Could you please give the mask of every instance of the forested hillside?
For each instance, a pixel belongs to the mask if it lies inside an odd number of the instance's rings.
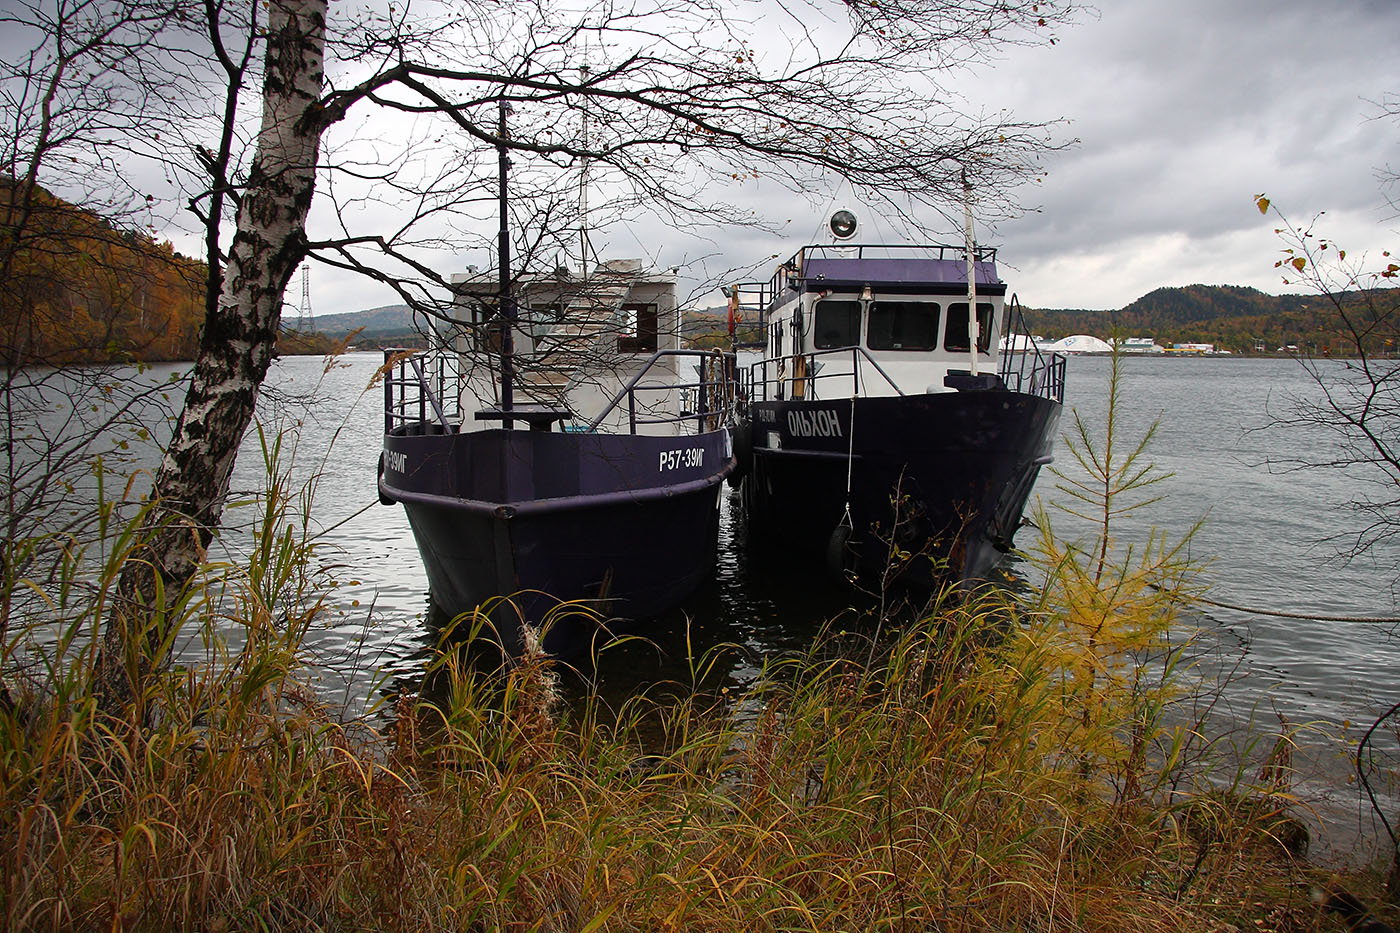
[[[5,288],[0,291],[0,357],[8,364],[51,364],[137,360],[172,360],[193,358],[203,314],[204,263],[175,253],[170,244],[158,242],[139,230],[122,228],[38,189],[27,206],[15,203],[13,179],[0,179],[0,263],[4,263]]]
[[[1192,285],[1157,289],[1117,311],[1051,310],[1026,310],[1027,322],[1035,333],[1052,339],[1083,333],[1106,339],[1116,331],[1121,336],[1154,337],[1160,345],[1181,342],[1206,342],[1239,353],[1253,352],[1261,345],[1265,353],[1292,346],[1323,353],[1328,349],[1334,318],[1330,302],[1316,295],[1270,295],[1249,287]]]
[[[355,331],[359,331],[359,340],[369,341],[385,337],[399,337],[417,334],[423,325],[415,325],[414,316],[407,305],[397,304],[361,311],[316,315],[313,322],[314,331],[336,338],[344,337]]]
[[[0,294],[0,358],[8,364],[181,360],[193,358],[203,315],[204,263],[181,255],[137,229],[125,229],[38,189],[27,216],[12,203],[13,181],[0,179],[0,263],[5,263],[6,288]],[[1205,342],[1239,353],[1272,352],[1291,346],[1309,352],[1328,353],[1335,316],[1329,302],[1315,295],[1270,295],[1250,287],[1194,285],[1156,289],[1117,311],[1026,309],[1027,321],[1034,333],[1052,339],[1077,334],[1153,337],[1158,343]],[[314,323],[320,337],[285,335],[278,348],[284,353],[321,352],[357,327],[361,341],[404,343],[415,335],[411,313],[402,304],[365,311],[319,316]],[[722,309],[687,314],[686,337],[703,342],[727,341]]]

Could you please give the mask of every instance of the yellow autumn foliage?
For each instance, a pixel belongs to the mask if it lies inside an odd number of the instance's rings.
[[[1153,487],[1168,477],[1144,458],[1157,424],[1150,425],[1141,436],[1125,441],[1119,417],[1120,368],[1115,355],[1110,376],[1108,414],[1103,424],[1092,429],[1075,412],[1068,447],[1078,470],[1057,470],[1058,517],[1040,505],[1035,520],[1042,533],[1029,555],[1043,573],[1035,613],[1051,622],[1038,630],[1056,676],[1061,715],[1052,720],[1059,747],[1079,758],[1082,770],[1119,774],[1117,793],[1125,802],[1139,791],[1146,750],[1166,737],[1169,727],[1163,716],[1179,690],[1177,673],[1189,638],[1183,635],[1181,611],[1199,592],[1200,566],[1190,559],[1188,546],[1196,528],[1175,541],[1156,528],[1135,529],[1127,545],[1117,536],[1121,525],[1142,508],[1158,500]],[[1056,533],[1056,520],[1073,529],[1069,536]]]
[[[17,365],[192,359],[204,311],[205,264],[175,253],[170,244],[156,241],[140,231],[122,229],[37,187],[27,199],[18,199],[16,184],[0,184],[0,358]]]

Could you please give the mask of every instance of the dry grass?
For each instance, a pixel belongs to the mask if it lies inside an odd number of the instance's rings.
[[[175,603],[169,631],[205,638],[207,662],[164,670],[147,684],[137,711],[116,719],[98,714],[91,681],[96,625],[130,542],[119,536],[104,565],[88,571],[76,544],[69,570],[40,590],[62,628],[39,649],[25,631],[10,631],[3,645],[9,702],[0,703],[0,911],[5,929],[647,930],[1138,931],[1340,930],[1306,895],[1315,874],[1299,859],[1279,744],[1257,781],[1206,737],[1172,625],[1190,577],[1163,540],[1117,556],[1109,539],[1075,546],[1046,531],[1041,547],[1047,582],[1029,605],[1011,606],[992,594],[943,600],[881,641],[830,632],[800,658],[771,663],[737,701],[679,688],[654,703],[642,695],[611,712],[594,696],[566,708],[555,700],[549,660],[529,655],[505,670],[480,671],[446,648],[433,663],[433,696],[402,696],[375,728],[335,721],[302,685],[301,640],[325,609],[301,508],[272,482],[246,563],[212,568]],[[1118,495],[1106,470],[1103,495]]]
[[[8,928],[607,930],[1175,930],[1313,928],[1314,909],[1303,894],[1307,871],[1273,838],[1279,800],[1234,790],[1192,794],[1210,775],[1157,774],[1148,754],[1132,800],[1124,796],[1121,775],[1063,742],[1084,734],[1082,710],[1065,705],[1052,616],[1007,627],[1007,607],[984,603],[944,607],[878,650],[850,636],[825,638],[807,657],[771,667],[739,705],[716,706],[698,692],[662,711],[667,747],[642,755],[636,725],[656,712],[640,701],[605,722],[598,703],[554,709],[546,659],[529,657],[506,672],[480,672],[442,655],[443,697],[400,699],[385,731],[351,730],[329,719],[296,685],[296,645],[278,637],[259,640],[220,667],[168,672],[150,690],[156,724],[98,718],[76,667],[63,693],[33,692],[0,714],[0,894]]]

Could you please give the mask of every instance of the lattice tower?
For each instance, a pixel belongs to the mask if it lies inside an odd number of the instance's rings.
[[[298,319],[297,330],[303,333],[309,333],[313,331],[314,325],[309,286],[309,269],[306,265],[302,267],[302,296]]]

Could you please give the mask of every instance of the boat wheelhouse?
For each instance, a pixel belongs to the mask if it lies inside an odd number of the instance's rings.
[[[748,413],[738,438],[743,495],[751,534],[785,551],[817,551],[834,571],[893,569],[910,581],[982,579],[1011,547],[1027,499],[1041,467],[1051,461],[1051,445],[1063,402],[1064,358],[1040,354],[1027,338],[1017,354],[1002,351],[1002,338],[1019,329],[1020,312],[997,273],[995,249],[941,245],[841,244],[804,246],[766,281],[730,287],[731,321],[757,320],[766,337],[761,358],[748,367],[744,385]]]
[[[710,573],[716,552],[720,485],[735,465],[730,435],[733,389],[732,357],[717,352],[682,350],[674,273],[645,272],[638,261],[603,263],[584,277],[561,272],[517,278],[510,291],[515,313],[502,313],[501,293],[485,275],[459,275],[451,320],[436,324],[431,351],[387,354],[384,435],[378,487],[382,501],[403,503],[425,565],[433,604],[451,616],[482,609],[508,650],[522,647],[526,625],[543,629],[546,650],[570,652],[587,645],[609,620],[650,618],[678,604]]]

